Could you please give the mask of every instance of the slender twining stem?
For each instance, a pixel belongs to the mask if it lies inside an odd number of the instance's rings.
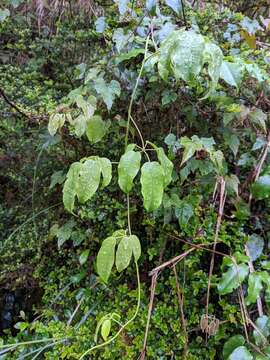
[[[141,298],[141,293],[140,278],[138,266],[137,262],[135,260],[136,272],[137,277],[138,295],[137,304],[136,309],[134,314],[119,330],[115,335],[105,342],[92,347],[93,348],[88,349],[85,353],[83,353],[79,359],[80,360],[93,351],[101,348],[113,342],[122,332],[132,321],[136,318],[139,311]]]
[[[131,228],[130,213],[130,203],[129,194],[127,194],[127,211],[128,223],[128,227],[129,235],[133,234],[132,233]]]
[[[140,131],[138,131],[138,128],[135,122],[132,117],[132,108],[133,104],[136,94],[137,89],[140,81],[145,63],[147,58],[147,54],[148,46],[150,35],[148,35],[146,41],[145,47],[144,56],[139,73],[138,77],[137,78],[135,86],[132,93],[131,98],[128,109],[128,115],[126,132],[125,141],[125,148],[127,147],[128,141],[129,130],[130,124],[130,120],[133,123],[141,138],[142,144],[143,149],[144,147],[144,142],[142,137]]]

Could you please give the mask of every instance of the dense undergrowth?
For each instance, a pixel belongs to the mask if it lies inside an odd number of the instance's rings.
[[[269,119],[270,21],[266,2],[235,2],[171,1],[115,1],[106,3],[86,1],[30,1],[14,0],[1,2],[0,11],[0,235],[0,359],[198,359],[261,360],[270,359],[270,273],[269,247],[270,239],[270,166],[268,153],[270,144]]]

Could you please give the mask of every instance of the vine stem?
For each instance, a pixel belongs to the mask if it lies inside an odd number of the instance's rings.
[[[127,213],[128,221],[128,227],[129,235],[133,234],[132,233],[131,228],[130,213],[130,201],[129,194],[127,194],[127,211],[128,215]]]
[[[105,342],[98,345],[94,346],[86,351],[87,352],[83,353],[79,359],[80,360],[93,351],[101,348],[108,345],[114,341],[130,323],[136,318],[139,311],[141,299],[141,290],[140,279],[139,270],[138,266],[137,261],[135,261],[136,271],[138,287],[138,297],[136,309],[134,314],[118,331],[114,336]]]
[[[142,147],[144,148],[144,141],[141,132],[140,132],[136,123],[132,117],[131,115],[132,111],[132,108],[136,93],[142,74],[143,70],[147,57],[147,52],[149,41],[150,35],[148,35],[146,41],[145,47],[144,56],[139,73],[138,77],[137,77],[135,86],[132,93],[130,103],[129,102],[128,114],[127,125],[125,139],[125,148],[127,147],[128,141],[128,137],[130,124],[130,120],[133,123],[141,139],[142,143]]]

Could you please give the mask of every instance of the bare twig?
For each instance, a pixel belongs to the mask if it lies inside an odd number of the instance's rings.
[[[2,96],[2,97],[9,106],[18,112],[18,113],[27,118],[29,118],[29,116],[21,110],[19,109],[17,105],[16,105],[11,101],[9,99],[2,88],[0,88],[0,96]]]

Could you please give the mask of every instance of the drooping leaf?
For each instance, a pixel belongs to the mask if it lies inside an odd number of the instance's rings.
[[[264,176],[260,176],[256,182],[251,186],[251,190],[253,197],[260,200],[264,199],[268,199],[270,195],[270,175],[262,175]]]
[[[64,225],[57,229],[56,234],[58,241],[58,248],[59,248],[68,240],[69,240],[72,234],[73,229],[75,225],[75,221],[72,219],[64,224]]]
[[[131,190],[133,186],[133,181],[137,174],[140,168],[141,158],[141,154],[132,150],[130,150],[121,156],[121,158],[118,167],[118,183],[120,187],[125,193],[129,193]]]
[[[117,249],[116,254],[116,260],[115,262],[117,270],[120,272],[127,268],[130,262],[132,255],[132,245],[130,241],[130,237],[128,236],[124,236],[120,242]]]
[[[65,115],[63,114],[58,113],[51,115],[49,119],[48,130],[49,134],[52,136],[54,136],[56,134],[57,130],[61,128],[64,125],[65,121]]]
[[[179,15],[181,11],[182,7],[181,0],[165,0],[165,3],[172,9],[173,9],[174,12]]]
[[[80,254],[79,261],[80,265],[84,265],[82,264],[86,263],[87,260],[89,255],[90,250],[88,249],[86,250],[85,250]]]
[[[94,144],[101,140],[105,135],[107,131],[107,127],[106,124],[99,115],[94,115],[87,123],[86,134],[89,141]]]
[[[145,50],[142,48],[135,48],[126,53],[123,53],[116,58],[116,64],[118,64],[124,61],[132,59],[136,57],[141,54],[144,54]]]
[[[234,289],[238,288],[243,281],[244,281],[247,276],[249,272],[249,268],[248,265],[244,264],[237,265],[231,262],[227,271],[223,273],[223,274],[218,284],[218,292],[222,295],[228,294],[232,292]]]
[[[157,148],[157,153],[158,159],[163,169],[164,173],[164,188],[165,188],[171,183],[172,179],[173,164],[168,158],[165,153],[163,148],[159,147],[161,148]]]
[[[161,205],[163,196],[164,186],[164,172],[162,166],[158,162],[154,161],[152,162],[148,162],[143,165],[141,169],[141,180],[140,178],[141,183],[142,189],[141,189],[144,201],[144,206],[147,211],[153,211],[157,209]]]
[[[98,188],[100,181],[101,170],[100,166],[98,162],[94,160],[87,160],[82,164],[84,165],[80,168],[77,180],[76,187],[76,192],[78,199],[80,203],[84,203],[88,200],[94,195]]]
[[[105,282],[107,282],[111,272],[114,262],[115,258],[115,254],[116,238],[114,237],[109,237],[104,240],[100,249],[97,256],[97,271],[101,279]]]
[[[140,241],[136,235],[131,235],[129,236],[129,240],[132,250],[132,251],[135,261],[138,261],[141,255],[141,248]]]
[[[109,319],[107,319],[102,323],[101,328],[101,335],[105,342],[106,341],[107,341],[109,335],[111,330],[111,320]]]
[[[229,360],[253,360],[253,356],[251,354],[245,346],[239,346],[241,347],[237,347],[231,354],[228,359]]]
[[[208,72],[210,77],[212,81],[211,87],[213,90],[216,86],[218,82],[220,75],[221,67],[223,59],[223,54],[221,50],[216,44],[208,42],[206,42],[204,51],[203,56],[204,57],[203,62],[208,64]]]
[[[256,234],[251,234],[253,235],[250,235],[246,245],[249,251],[249,254],[252,261],[254,261],[261,256],[264,248],[264,239],[260,236]]]
[[[245,344],[245,340],[243,336],[241,335],[236,335],[231,337],[230,337],[228,341],[224,344],[223,353],[223,358],[226,359],[227,359],[234,350],[239,347],[244,345]]]
[[[268,316],[264,315],[263,315],[256,320],[255,324],[258,330],[254,329],[253,333],[253,337],[254,337],[256,345],[260,346],[266,343],[268,338],[270,334],[270,319]]]
[[[110,83],[106,83],[104,79],[101,76],[94,81],[94,87],[98,94],[100,95],[107,106],[108,110],[110,110],[114,101],[116,97],[121,95],[120,94],[121,90],[119,82],[115,80],[111,80],[111,82]]]
[[[98,158],[98,161],[100,165],[102,177],[103,178],[101,188],[107,187],[106,186],[110,183],[112,176],[112,165],[110,160],[106,158]]]
[[[246,304],[249,305],[255,303],[260,294],[261,290],[263,289],[262,280],[260,273],[254,272],[249,275],[248,284],[248,295],[245,300],[246,300]]]
[[[220,77],[226,82],[230,85],[233,86],[238,87],[240,84],[243,74],[243,66],[237,63],[232,63],[227,61],[223,61],[220,70]]]
[[[78,162],[76,162],[71,165],[69,170],[67,174],[66,180],[63,189],[63,199],[64,207],[70,212],[72,212],[74,208],[75,199],[77,188],[77,183],[78,175],[79,171],[83,168],[83,164]]]

